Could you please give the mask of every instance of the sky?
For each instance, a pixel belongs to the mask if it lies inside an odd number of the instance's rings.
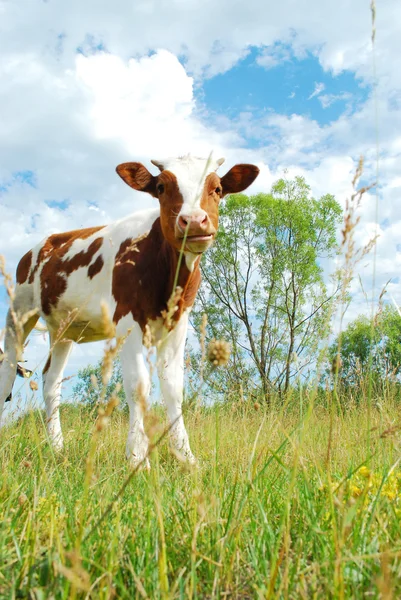
[[[378,190],[364,195],[359,212],[361,219],[355,235],[357,245],[363,245],[377,232],[377,251],[360,262],[351,289],[353,296],[346,320],[369,310],[359,281],[368,295],[377,299],[385,283],[395,300],[401,305],[400,267],[401,263],[401,72],[399,68],[401,7],[399,0],[381,0],[376,6],[375,43],[373,51],[370,0],[247,0],[116,0],[112,3],[101,0],[0,0],[0,254],[5,257],[7,271],[14,275],[19,258],[44,237],[54,232],[106,223],[141,208],[154,206],[157,201],[127,188],[114,172],[117,164],[131,160],[148,162],[187,153],[208,156],[211,151],[226,158],[226,169],[238,162],[255,162],[262,171],[248,193],[269,192],[272,183],[287,171],[287,176],[304,175],[315,197],[332,192],[343,206],[351,193],[351,183],[359,157],[364,156],[364,184],[378,180]],[[70,376],[87,363],[99,360],[102,344],[75,346],[66,374]],[[46,336],[35,333],[25,354],[31,368],[41,367],[46,359]],[[8,297],[0,290],[0,329],[4,323]]]

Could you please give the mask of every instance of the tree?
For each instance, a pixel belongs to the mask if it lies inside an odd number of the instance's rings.
[[[96,365],[89,365],[79,370],[77,376],[78,380],[73,389],[73,396],[75,400],[82,402],[90,406],[94,406],[101,400],[102,384],[102,364],[100,360]],[[125,396],[122,384],[122,380],[121,365],[119,360],[115,360],[113,367],[112,375],[106,389],[105,395],[105,399],[110,398],[119,383],[120,389],[117,394],[121,404],[125,402]]]
[[[401,318],[397,310],[389,305],[382,309],[372,318],[363,315],[359,316],[347,326],[346,330],[340,334],[331,346],[329,352],[331,364],[339,358],[338,380],[343,388],[351,390],[358,390],[364,381],[369,379],[376,384],[381,385],[387,380],[398,381],[401,375]]]
[[[271,193],[248,197],[243,194],[233,195],[221,206],[219,231],[216,243],[202,259],[202,284],[193,315],[194,325],[198,331],[203,312],[208,315],[209,329],[213,337],[229,339],[232,346],[232,356],[229,368],[222,374],[214,371],[209,378],[210,385],[218,390],[238,387],[240,382],[248,390],[256,385],[268,400],[270,393],[286,393],[297,374],[306,374],[307,368],[313,364],[321,338],[327,330],[328,314],[332,297],[328,293],[323,278],[322,262],[337,253],[336,231],[342,212],[340,206],[332,195],[328,194],[317,200],[311,197],[310,188],[301,176],[291,180],[281,179],[273,185]]]

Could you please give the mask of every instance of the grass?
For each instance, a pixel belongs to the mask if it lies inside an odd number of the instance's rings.
[[[123,455],[128,422],[124,412],[116,410],[105,427],[98,431],[88,410],[79,406],[63,405],[61,414],[66,440],[65,452],[56,457],[46,442],[42,414],[35,410],[4,430],[1,440],[0,598],[8,598],[242,598],[330,598],[401,597],[401,471],[397,468],[400,455],[399,408],[389,400],[378,408],[349,408],[343,416],[320,407],[309,408],[305,397],[306,415],[301,422],[296,414],[237,405],[193,410],[185,416],[193,448],[200,466],[190,471],[170,455],[165,439],[152,454],[152,472],[135,474],[99,528],[95,524],[130,474]],[[157,408],[148,417],[147,428],[156,439],[164,426],[164,414]]]

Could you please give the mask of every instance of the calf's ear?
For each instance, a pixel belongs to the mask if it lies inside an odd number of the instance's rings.
[[[221,178],[222,194],[224,196],[228,194],[241,192],[251,185],[258,175],[260,170],[257,166],[250,164],[238,164],[233,167]]]
[[[121,178],[131,187],[136,190],[146,192],[157,198],[156,186],[157,182],[157,177],[152,175],[141,163],[133,162],[121,163],[116,167],[116,171]]]

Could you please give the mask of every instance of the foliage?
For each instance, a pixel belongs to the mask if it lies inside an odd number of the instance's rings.
[[[100,361],[95,365],[88,365],[78,371],[77,378],[77,382],[73,388],[73,396],[75,400],[87,404],[92,407],[96,405],[101,400],[102,384],[102,362]],[[112,374],[106,388],[104,399],[106,400],[110,398],[118,385],[120,388],[117,394],[121,404],[125,402],[125,396],[122,384],[122,374],[120,360],[114,362]]]
[[[260,386],[266,399],[276,392],[287,392],[291,383],[300,375],[307,375],[307,370],[314,362],[320,341],[327,331],[332,298],[327,291],[323,278],[323,263],[337,252],[336,229],[341,217],[341,208],[333,196],[328,194],[317,200],[311,197],[309,187],[301,176],[291,180],[281,179],[273,185],[271,193],[248,197],[242,194],[230,196],[221,207],[219,231],[216,244],[202,258],[203,281],[193,316],[195,327],[199,331],[202,313],[207,313],[211,337],[228,339],[233,347],[229,371],[223,375],[216,372],[209,374],[208,380],[214,391],[232,390],[236,394],[240,385],[240,394]],[[199,362],[199,357],[193,357],[193,367]]]
[[[377,385],[383,384],[386,380],[399,381],[401,373],[401,318],[397,310],[391,306],[386,306],[371,318],[361,315],[351,322],[330,347],[330,357],[331,363],[336,360],[338,354],[340,358],[340,367],[338,375],[339,383],[345,388],[357,390],[369,379]]]
[[[2,430],[0,506],[0,598],[86,598],[105,600],[112,598],[336,598],[391,597],[401,597],[400,556],[401,479],[399,465],[399,437],[396,431],[389,433],[390,425],[399,421],[399,408],[390,401],[383,402],[381,413],[363,406],[340,416],[316,407],[301,420],[295,411],[254,409],[239,403],[223,408],[216,406],[185,414],[192,445],[202,467],[192,471],[184,470],[168,452],[167,440],[151,456],[152,473],[136,475],[116,500],[108,517],[97,528],[96,523],[129,475],[124,456],[128,416],[116,410],[105,428],[94,427],[85,405],[65,405],[60,408],[67,446],[58,458],[46,444],[44,417],[35,411]],[[156,410],[146,420],[146,430],[157,428],[156,440],[164,426],[164,415]]]

